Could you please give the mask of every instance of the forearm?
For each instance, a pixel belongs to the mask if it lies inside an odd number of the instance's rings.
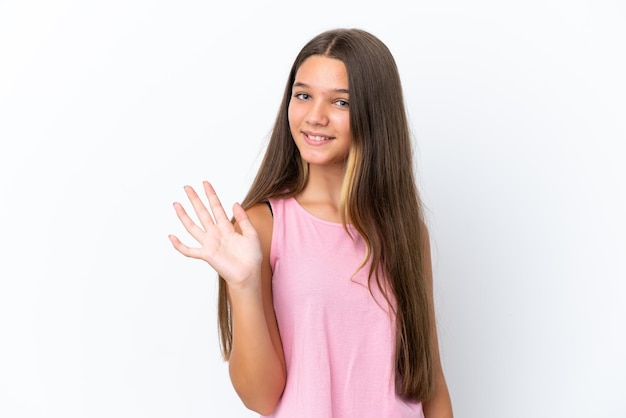
[[[275,407],[283,391],[286,377],[282,360],[269,330],[263,302],[261,289],[230,289],[233,339],[231,355],[229,361],[229,370],[232,383],[236,391],[246,406],[251,409],[262,414],[269,414]]]

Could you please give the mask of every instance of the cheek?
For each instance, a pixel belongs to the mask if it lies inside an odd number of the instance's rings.
[[[288,106],[287,114],[289,127],[292,134],[296,131],[299,131],[303,124],[306,117],[306,111],[303,106],[293,105]]]
[[[294,128],[295,124],[292,119],[291,113],[288,113],[288,123],[289,131],[291,132],[292,138],[294,135]]]
[[[293,106],[291,106],[291,102],[288,107],[287,113],[288,119],[288,123],[291,129],[295,124],[296,114],[296,113]]]
[[[287,112],[289,130],[291,134],[292,139],[295,140],[297,133],[294,131],[298,129],[297,111],[296,113],[290,105]]]
[[[346,134],[349,134],[351,130],[350,127],[350,120],[349,115],[348,115],[343,114],[338,116],[334,122],[337,127]]]

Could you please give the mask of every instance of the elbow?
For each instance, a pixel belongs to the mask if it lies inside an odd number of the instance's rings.
[[[286,375],[282,373],[272,379],[268,379],[261,382],[252,382],[248,381],[244,385],[240,380],[239,384],[234,385],[235,390],[246,408],[264,416],[272,414],[275,410],[283,393],[286,381]]]
[[[263,391],[264,393],[255,394],[254,396],[250,395],[247,396],[238,392],[239,396],[246,408],[264,416],[272,414],[275,410],[282,395],[282,390],[275,390],[273,391]]]
[[[263,416],[271,415],[275,410],[279,400],[280,396],[273,398],[255,399],[251,399],[241,398],[245,407]]]

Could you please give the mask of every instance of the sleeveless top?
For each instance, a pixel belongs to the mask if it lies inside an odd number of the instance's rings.
[[[363,240],[353,228],[347,226],[354,239],[347,233],[342,224],[321,220],[307,211],[293,198],[269,200],[274,217],[270,261],[273,273],[273,300],[286,362],[287,374],[286,386],[275,411],[270,417],[283,418],[423,418],[422,403],[407,401],[396,394],[395,350],[395,321],[386,301],[373,279],[370,293],[368,286],[369,264],[358,270],[364,258],[365,248]]]

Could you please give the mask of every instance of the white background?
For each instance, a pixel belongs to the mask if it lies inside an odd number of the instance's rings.
[[[626,185],[625,153],[626,127],[626,5],[620,1],[571,0],[398,2],[394,1],[234,2],[119,0],[105,1],[0,1],[0,417],[251,417],[233,391],[217,347],[215,274],[205,263],[184,258],[172,249],[166,234],[176,233],[190,243],[170,204],[185,197],[181,186],[211,179],[227,208],[242,198],[257,167],[276,113],[289,67],[302,45],[320,31],[340,26],[365,28],[381,38],[394,53],[402,76],[410,119],[417,143],[416,164],[432,237],[438,320],[444,367],[457,418],[560,417],[626,417],[626,302]]]

